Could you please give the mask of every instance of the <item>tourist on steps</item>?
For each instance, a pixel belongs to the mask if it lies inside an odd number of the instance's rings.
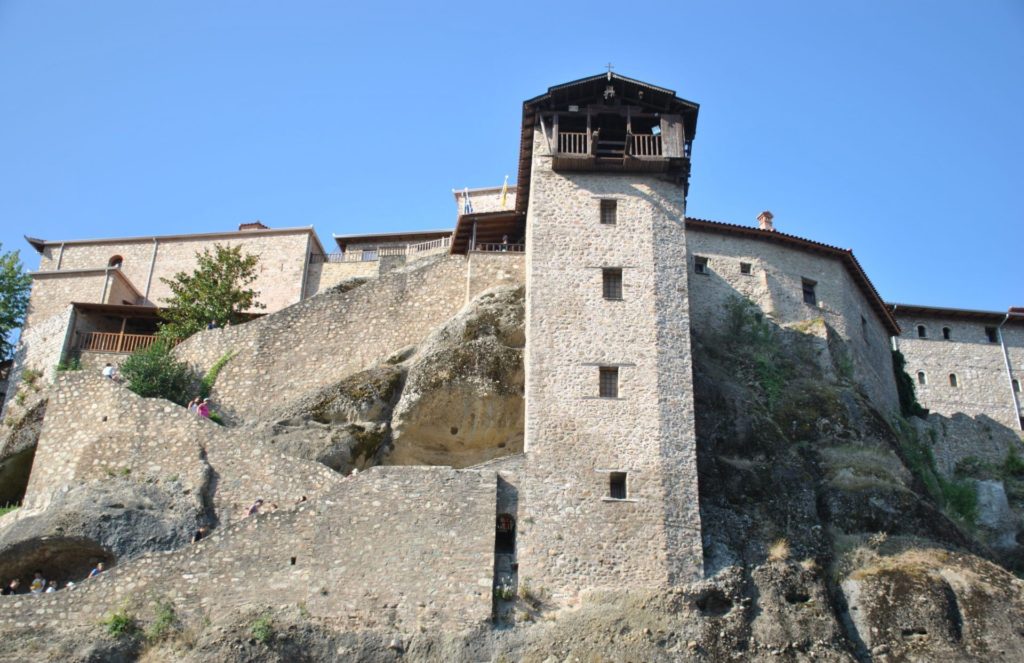
[[[196,411],[199,417],[204,418],[209,418],[210,416],[209,398],[205,398],[199,403]]]

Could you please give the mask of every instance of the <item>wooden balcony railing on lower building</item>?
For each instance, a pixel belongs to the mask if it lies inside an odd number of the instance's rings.
[[[154,343],[157,335],[141,334],[128,334],[104,332],[78,332],[78,341],[77,350],[82,351],[107,352],[114,353],[130,353],[148,347]]]

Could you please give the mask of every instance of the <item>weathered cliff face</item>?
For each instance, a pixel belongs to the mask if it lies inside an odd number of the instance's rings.
[[[393,448],[387,459],[387,463],[467,466],[520,451],[523,447],[524,382],[523,351],[525,344],[524,315],[524,288],[503,287],[483,293],[445,325],[430,335],[409,362],[408,376],[393,415]]]
[[[466,467],[523,450],[523,401],[524,293],[522,287],[504,286],[485,291],[429,336],[421,345],[404,348],[374,367],[351,375],[294,404],[274,422],[257,424],[255,428],[282,452],[322,463],[343,474],[380,464]]]

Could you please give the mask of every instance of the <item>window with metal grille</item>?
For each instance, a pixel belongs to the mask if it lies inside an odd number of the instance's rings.
[[[709,274],[708,263],[708,258],[700,256],[694,256],[694,269],[695,273],[700,274]]]
[[[806,279],[802,279],[802,285],[803,299],[806,304],[814,306],[817,306],[816,289],[816,282],[805,278]]]
[[[950,386],[955,388],[958,387],[958,379],[956,374],[951,373],[949,376],[949,382]]]
[[[602,270],[603,280],[603,296],[605,299],[618,300],[622,299],[622,268],[605,268]]]
[[[609,225],[613,225],[617,223],[617,200],[613,199],[602,199],[600,202],[600,220],[601,224]]]
[[[740,270],[741,274],[746,275],[750,275],[752,272],[752,263],[740,262]]]
[[[618,397],[618,367],[599,367],[599,396],[604,397],[614,398]]]
[[[623,472],[611,472],[609,476],[609,497],[612,499],[627,499],[627,482],[626,484],[627,473]]]

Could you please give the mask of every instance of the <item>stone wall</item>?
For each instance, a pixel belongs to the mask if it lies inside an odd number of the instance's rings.
[[[520,285],[525,283],[525,257],[523,253],[501,252],[470,252],[468,258],[466,284],[466,297],[467,301],[481,292],[495,286],[502,285]]]
[[[520,495],[519,577],[532,587],[549,593],[558,602],[571,602],[582,588],[660,586],[694,579],[703,573],[696,469],[682,188],[653,176],[553,172],[541,130],[535,132],[527,242],[526,463]],[[622,300],[610,300],[602,296],[602,267],[622,268]],[[599,398],[599,365],[619,368],[618,398]],[[600,224],[600,198],[618,200],[618,223]],[[626,472],[627,499],[610,498],[610,473]]]
[[[0,630],[76,625],[102,628],[96,624],[105,614],[123,608],[145,620],[152,620],[156,601],[171,601],[180,618],[191,623],[220,618],[235,610],[256,618],[265,609],[290,609],[311,620],[340,624],[350,628],[377,628],[409,633],[421,628],[467,628],[485,623],[491,615],[496,478],[493,471],[457,471],[446,468],[379,467],[339,483],[293,510],[262,514],[215,530],[205,540],[176,552],[147,554],[70,589],[44,595],[3,597]]]
[[[985,332],[986,327],[996,328],[999,323],[967,320],[961,318],[901,315],[897,307],[897,316],[903,332],[895,341],[906,360],[906,371],[914,381],[918,400],[922,406],[936,413],[947,416],[963,413],[972,416],[985,415],[1005,426],[1018,430],[1021,426],[1015,406],[1010,374],[1008,376],[1002,346],[997,342],[990,342]],[[1024,382],[1024,325],[1016,323],[1003,325],[1002,332],[1010,356],[1013,378]],[[918,326],[925,326],[926,338],[918,338]],[[943,327],[950,330],[950,340],[943,337]],[[951,385],[950,374],[956,375],[956,386]]]
[[[474,292],[467,292],[467,258],[463,256],[440,256],[410,264],[345,292],[327,292],[266,317],[235,327],[200,332],[177,347],[176,353],[201,373],[230,350],[240,353],[220,372],[212,397],[217,407],[233,421],[251,421],[259,417],[271,417],[289,403],[386,358],[401,348],[420,343],[430,332],[456,314]],[[473,288],[485,289],[515,280],[514,258],[509,258],[502,268],[500,260],[488,261],[473,280]]]
[[[260,293],[259,300],[272,312],[300,300],[308,258],[312,229],[293,230],[229,232],[219,236],[184,236],[172,238],[143,237],[116,242],[102,241],[65,244],[62,253],[59,244],[46,246],[40,261],[40,271],[56,270],[59,261],[60,271],[105,268],[114,256],[122,257],[122,272],[143,295],[147,304],[159,305],[171,292],[159,278],[171,278],[177,271],[191,272],[196,266],[195,253],[218,243],[228,246],[241,245],[245,253],[260,255],[258,277],[252,287]],[[75,300],[57,297],[59,307],[71,301],[99,302],[99,291],[93,297]]]
[[[721,329],[728,300],[735,295],[749,299],[776,322],[785,325],[821,318],[846,342],[846,348],[852,355],[853,376],[865,389],[874,404],[883,412],[898,411],[898,396],[895,389],[888,332],[862,292],[855,284],[842,262],[835,258],[761,240],[724,235],[702,230],[688,229],[687,235],[690,257],[690,298],[692,321],[695,332],[708,334]],[[813,307],[803,301],[802,282],[804,278],[815,281],[818,304]],[[695,257],[707,258],[706,274],[694,273]],[[751,265],[749,275],[741,272],[741,262]]]
[[[24,326],[26,332],[43,321],[51,319],[57,313],[63,311],[73,302],[88,302],[103,303],[108,274],[105,269],[80,272],[34,274],[29,304]]]
[[[187,412],[185,408],[161,399],[145,399],[92,371],[77,371],[60,374],[49,402],[24,502],[24,509],[44,509],[55,494],[72,485],[118,476],[129,476],[134,482],[179,483],[195,487],[207,483],[199,474],[212,467],[218,476],[211,503],[221,524],[237,519],[256,497],[289,506],[304,494],[311,498],[342,478],[320,464],[287,457],[237,430],[225,428]]]
[[[67,342],[72,319],[75,314],[72,306],[68,305],[49,318],[23,329],[16,347],[13,364],[9,377],[3,411],[5,415],[9,403],[14,397],[21,382],[21,376],[25,369],[31,369],[40,373],[48,381],[53,379]]]
[[[352,262],[334,262],[330,263],[318,262],[309,264],[306,285],[306,298],[311,297],[332,287],[345,280],[353,278],[373,278],[378,275],[379,261],[354,261]]]
[[[121,270],[117,269],[108,270],[107,279],[106,297],[103,299],[103,303],[119,305],[137,305],[142,303],[142,298],[141,294],[127,278]]]

